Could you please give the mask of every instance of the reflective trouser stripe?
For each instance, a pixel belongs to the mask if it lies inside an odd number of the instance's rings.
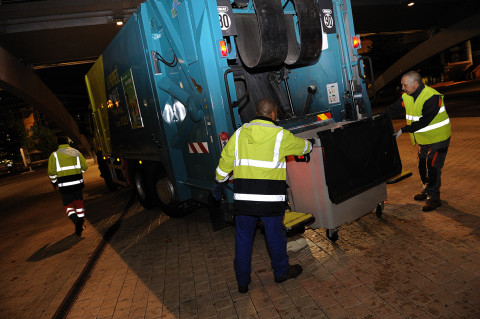
[[[71,207],[67,207],[69,208],[66,208],[66,212],[67,216],[69,216],[75,213],[75,209]]]

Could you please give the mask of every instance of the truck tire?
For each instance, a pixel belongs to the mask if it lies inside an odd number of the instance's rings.
[[[114,182],[111,175],[110,170],[107,169],[107,171],[104,176],[104,181],[107,187],[110,191],[116,191],[119,187],[119,185]]]
[[[98,167],[100,171],[100,176],[103,178],[106,185],[109,190],[114,191],[118,189],[119,185],[114,182],[109,168],[107,162],[103,159],[103,155],[101,152],[97,152],[96,156],[97,156]]]
[[[149,180],[147,172],[141,167],[134,167],[134,185],[137,195],[138,200],[145,209],[152,209],[155,205],[155,196],[153,192],[153,185]]]
[[[173,218],[178,218],[182,217],[186,215],[186,211],[183,206],[175,200],[175,192],[173,184],[168,177],[161,168],[157,168],[155,173],[153,182],[155,195],[160,207],[164,213]]]
[[[192,200],[181,202],[176,201],[175,189],[172,182],[166,173],[161,163],[156,163],[152,173],[148,175],[152,178],[151,183],[156,202],[165,214],[172,218],[180,218],[186,216],[187,214],[200,207],[198,202]]]

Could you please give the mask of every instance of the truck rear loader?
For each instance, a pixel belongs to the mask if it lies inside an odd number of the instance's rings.
[[[371,61],[358,55],[359,36],[355,35],[350,0],[148,0],[139,6],[93,66],[85,77],[91,104],[100,170],[108,186],[113,189],[118,185],[133,186],[142,205],[147,209],[159,204],[168,216],[180,216],[206,202],[214,184],[214,174],[223,147],[237,128],[255,118],[255,105],[262,98],[272,98],[279,106],[279,124],[300,137],[317,139],[310,163],[292,157],[287,164],[290,203],[293,210],[312,213],[316,220],[315,227],[325,227],[330,239],[335,239],[336,232],[341,223],[355,219],[380,205],[386,198],[385,180],[401,172],[401,165],[390,119],[380,116],[372,116],[367,90]],[[232,187],[228,187],[223,207],[228,210],[233,200]]]

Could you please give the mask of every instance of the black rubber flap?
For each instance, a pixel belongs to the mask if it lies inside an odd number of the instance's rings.
[[[324,154],[324,166],[326,182],[330,199],[334,204],[338,204],[388,180],[402,171],[402,166],[390,117],[386,115],[382,115],[370,118],[344,125],[340,128],[318,132]]]
[[[214,232],[224,228],[228,226],[230,226],[226,221],[225,211],[225,207],[224,207],[226,203],[223,203],[219,201],[216,201],[210,193],[208,196],[208,204],[210,219],[212,224],[212,228]]]
[[[287,27],[288,47],[288,54],[284,64],[291,65],[303,65],[315,63],[320,57],[322,45],[322,29],[319,8],[316,1],[306,0],[294,0],[294,4],[297,15],[300,40],[300,43],[298,43],[293,19],[293,15],[285,15],[285,22]]]
[[[249,68],[273,66],[277,66],[283,64],[287,55],[288,48],[287,39],[287,34],[282,5],[280,0],[254,0],[256,15],[250,14],[234,14],[238,35],[236,38],[236,42],[241,61]]]

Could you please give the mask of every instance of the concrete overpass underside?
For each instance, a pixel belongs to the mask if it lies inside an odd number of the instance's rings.
[[[40,111],[44,114],[71,138],[71,139],[85,150],[91,153],[91,147],[84,135],[80,133],[78,125],[64,106],[46,85],[36,75],[2,47],[0,47],[0,86]]]
[[[480,13],[477,13],[472,16],[457,23],[433,36],[416,47],[396,62],[375,80],[375,89],[378,91],[388,84],[398,76],[410,70],[416,65],[432,56],[441,52],[457,44],[468,40],[480,34]]]

